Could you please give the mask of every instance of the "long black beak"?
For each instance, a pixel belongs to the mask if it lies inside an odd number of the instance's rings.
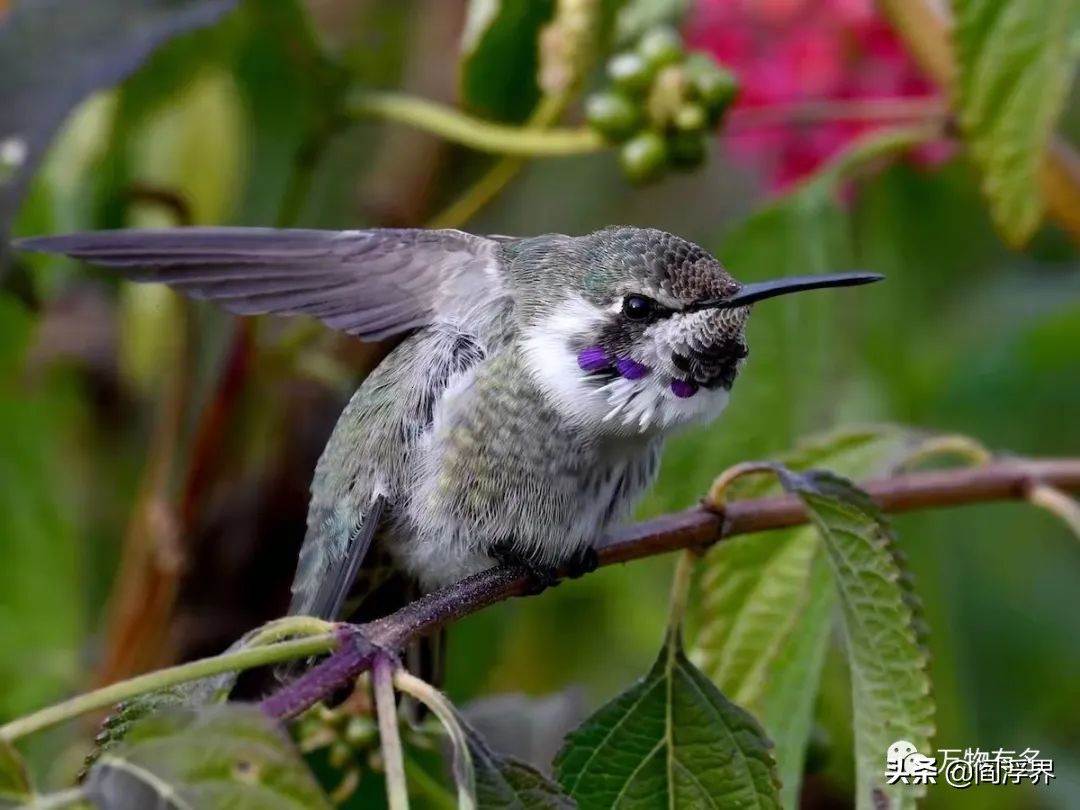
[[[716,308],[731,308],[745,306],[766,299],[786,294],[822,288],[854,286],[872,283],[884,279],[882,274],[866,272],[850,272],[785,278],[753,283],[745,284],[734,295],[721,299],[715,299],[694,304],[693,309]]]

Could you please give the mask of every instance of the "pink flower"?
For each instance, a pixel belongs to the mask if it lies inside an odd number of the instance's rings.
[[[899,99],[932,99],[936,92],[907,55],[900,41],[875,11],[871,0],[699,0],[685,34],[691,47],[707,51],[738,74],[743,88],[734,110],[736,119],[740,111],[760,122],[762,109],[829,101],[848,102]],[[779,190],[807,176],[859,135],[884,125],[868,113],[865,119],[794,121],[769,121],[727,136],[730,151],[754,164],[763,174],[770,188]],[[934,149],[917,150],[914,159],[939,163],[948,154],[936,144]]]

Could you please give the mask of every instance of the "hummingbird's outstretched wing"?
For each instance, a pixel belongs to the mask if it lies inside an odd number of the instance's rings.
[[[484,291],[498,284],[498,240],[454,230],[394,229],[338,231],[229,227],[195,227],[158,230],[114,230],[29,238],[14,243],[21,250],[63,254],[95,264],[122,269],[124,276],[137,281],[166,283],[194,297],[218,300],[226,308],[238,314],[311,314],[335,329],[367,339],[379,339],[433,322],[466,309]]]

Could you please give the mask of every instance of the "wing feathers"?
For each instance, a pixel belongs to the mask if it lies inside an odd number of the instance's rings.
[[[364,338],[378,339],[428,323],[470,302],[469,295],[455,294],[457,288],[491,289],[499,284],[497,241],[452,230],[388,229],[337,231],[224,227],[105,231],[32,238],[15,243],[22,250],[63,254],[92,263],[120,269],[124,276],[136,281],[166,283],[196,298],[219,300],[228,309],[239,314],[310,314],[333,327]]]

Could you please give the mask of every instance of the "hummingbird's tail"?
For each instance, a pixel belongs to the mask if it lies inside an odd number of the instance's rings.
[[[313,504],[313,520],[309,519],[309,528],[300,552],[293,584],[289,615],[307,615],[330,621],[340,620],[349,595],[357,590],[357,581],[363,566],[367,573],[380,566],[364,565],[387,504],[385,496],[376,495],[362,512],[358,509],[343,515],[332,509],[320,510]]]
[[[313,615],[308,608],[317,604],[325,608],[334,607],[333,614],[324,613],[320,618],[363,624],[389,615],[420,597],[424,593],[416,579],[398,568],[377,542],[356,564],[349,575],[324,584],[316,592],[301,600],[302,609],[289,611],[295,615]],[[409,672],[437,688],[441,688],[445,675],[447,635],[444,627],[429,635],[412,641],[404,651],[403,664]],[[307,661],[294,661],[275,668],[278,683],[294,679],[313,663],[314,659]],[[426,707],[406,698],[404,702],[408,718],[415,724],[422,722],[427,714]],[[347,693],[340,696],[340,700],[347,698]],[[294,593],[294,606],[298,595]]]

